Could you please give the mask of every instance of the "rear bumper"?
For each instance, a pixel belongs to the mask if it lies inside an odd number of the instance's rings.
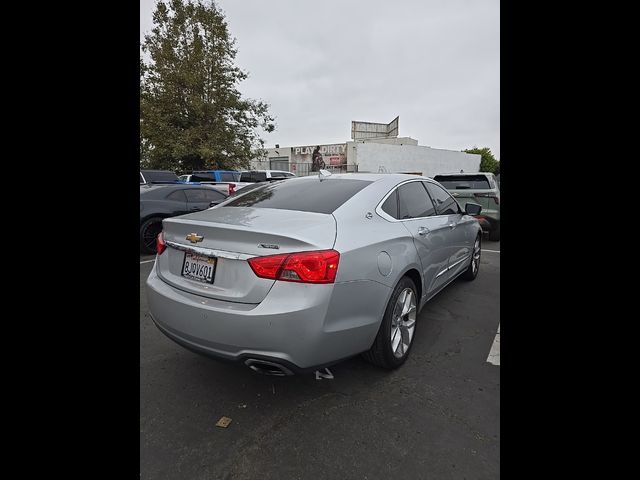
[[[289,282],[276,282],[261,304],[246,304],[215,300],[183,291],[169,285],[159,278],[154,265],[146,284],[149,309],[155,324],[166,336],[189,350],[222,360],[242,362],[252,358],[270,361],[284,365],[293,372],[300,373],[333,363],[370,349],[377,333],[390,291],[388,287],[373,281],[350,282],[327,285],[308,285]]]

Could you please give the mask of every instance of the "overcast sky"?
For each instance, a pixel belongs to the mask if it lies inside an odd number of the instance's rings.
[[[240,91],[248,97],[267,101],[276,118],[277,130],[264,136],[267,147],[341,143],[350,139],[352,120],[388,123],[399,115],[400,136],[409,136],[418,140],[420,145],[455,150],[486,145],[500,158],[500,111],[499,0],[216,0],[225,13],[231,35],[237,39],[237,64],[249,73],[249,78],[240,85]],[[155,0],[140,0],[140,38],[151,29]]]

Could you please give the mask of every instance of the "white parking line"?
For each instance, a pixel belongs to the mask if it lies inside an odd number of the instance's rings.
[[[482,248],[482,252],[500,253],[500,251],[493,250],[483,249]]]
[[[500,324],[499,324],[497,333],[495,337],[488,356],[486,361],[495,365],[500,365]]]
[[[141,261],[140,264],[142,264],[152,262],[156,260],[154,259],[149,260]]]

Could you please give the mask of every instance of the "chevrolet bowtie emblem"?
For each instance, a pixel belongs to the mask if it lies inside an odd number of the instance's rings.
[[[192,243],[197,243],[202,241],[204,237],[195,233],[190,233],[190,234],[186,236],[186,240],[190,241]]]

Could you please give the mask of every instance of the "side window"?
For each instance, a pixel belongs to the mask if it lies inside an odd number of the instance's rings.
[[[249,172],[243,172],[240,176],[240,182],[252,182],[251,173]]]
[[[206,191],[202,189],[188,189],[184,191],[186,195],[188,202],[195,203],[202,203],[207,202]]]
[[[254,181],[257,182],[263,182],[267,180],[266,173],[267,172],[254,172]]]
[[[435,214],[435,209],[421,181],[415,181],[403,185],[398,188],[399,214],[401,219],[406,219],[424,217],[430,216]]]
[[[382,210],[393,218],[398,219],[398,201],[397,197],[398,193],[396,188],[392,193],[385,201],[382,205]]]
[[[446,190],[439,186],[428,182],[424,182],[425,185],[436,205],[437,213],[439,215],[455,214],[460,213],[459,206],[455,200]]]
[[[281,172],[271,172],[270,176],[271,176],[272,179],[281,178],[285,178],[285,174]]]
[[[177,190],[169,194],[166,198],[169,200],[183,202],[187,201],[184,192],[181,190]]]
[[[206,201],[211,201],[218,200],[226,198],[226,196],[220,192],[216,190],[212,189],[206,189],[208,190],[203,190]]]

